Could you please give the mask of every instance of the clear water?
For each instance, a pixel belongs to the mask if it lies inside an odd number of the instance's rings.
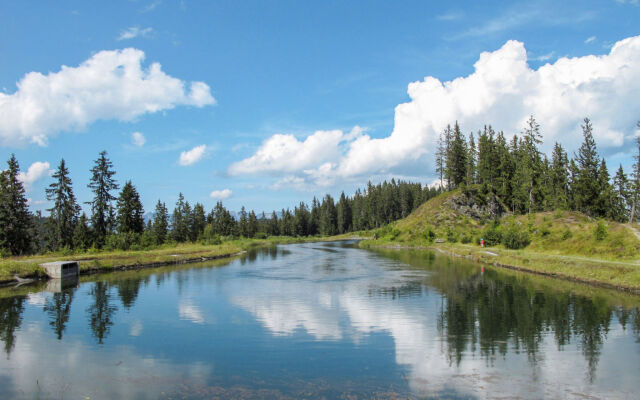
[[[638,297],[539,277],[496,270],[427,252],[374,252],[358,249],[345,242],[289,245],[255,252],[231,261],[91,276],[65,287],[53,284],[0,290],[0,398],[88,398],[92,399],[205,398],[278,399],[283,398],[545,398],[636,398],[640,392],[640,301]]]

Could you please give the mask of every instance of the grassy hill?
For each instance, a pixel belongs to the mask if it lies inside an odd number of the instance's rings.
[[[493,264],[627,289],[640,290],[640,227],[592,218],[580,213],[564,211],[546,212],[517,216],[508,213],[498,199],[488,201],[480,196],[474,187],[465,191],[458,190],[441,194],[422,205],[406,218],[376,230],[377,239],[363,242],[362,247],[427,247]],[[479,246],[481,237],[487,243],[486,249]]]

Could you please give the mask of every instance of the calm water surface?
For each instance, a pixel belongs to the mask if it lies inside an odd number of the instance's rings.
[[[128,398],[238,398],[249,399],[310,398],[637,398],[640,391],[640,301],[639,297],[526,275],[488,269],[483,273],[478,265],[425,252],[374,252],[361,250],[343,242],[287,245],[253,253],[234,261],[92,276],[66,287],[54,284],[0,291],[0,398]]]

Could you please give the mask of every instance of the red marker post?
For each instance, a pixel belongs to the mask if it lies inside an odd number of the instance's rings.
[[[481,238],[480,243],[482,248],[486,247],[485,246],[484,240],[485,239]]]

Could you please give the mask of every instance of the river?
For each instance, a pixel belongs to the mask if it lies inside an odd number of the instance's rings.
[[[0,290],[0,398],[154,399],[159,398],[318,399],[419,398],[637,398],[640,388],[640,297],[516,272],[499,270],[425,251],[370,251],[358,249],[353,241],[286,245],[255,251],[233,260],[81,277],[79,282],[52,283]]]

